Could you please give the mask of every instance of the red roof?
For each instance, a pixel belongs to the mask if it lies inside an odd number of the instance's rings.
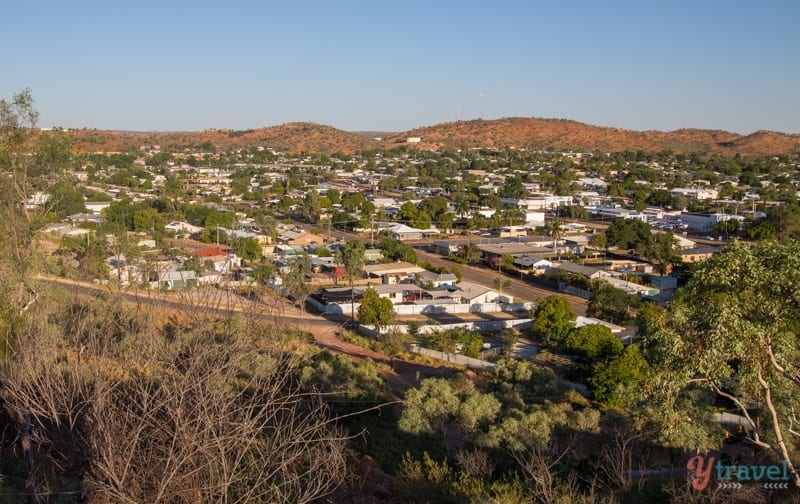
[[[224,256],[228,255],[226,251],[220,248],[216,247],[208,247],[192,253],[195,257],[207,257]]]

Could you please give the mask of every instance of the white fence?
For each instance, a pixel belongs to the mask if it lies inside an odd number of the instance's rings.
[[[532,324],[532,320],[528,318],[522,318],[520,319],[492,320],[482,320],[456,323],[446,324],[430,324],[420,325],[417,329],[417,334],[426,334],[449,330],[453,329],[462,328],[472,331],[489,332],[498,332],[508,328],[516,328],[523,329],[530,328]],[[404,324],[398,324],[382,328],[381,332],[385,332],[394,331],[402,333],[408,333],[408,326]],[[359,325],[358,329],[360,333],[369,336],[376,336],[376,331],[375,326]]]
[[[441,360],[466,366],[468,368],[479,369],[493,371],[496,365],[493,363],[469,357],[463,355],[433,350],[421,347],[416,344],[412,344],[409,350],[414,353],[424,355]]]
[[[487,303],[465,304],[438,304],[420,303],[418,304],[402,304],[394,305],[394,310],[397,315],[412,315],[474,313],[495,313],[499,312],[514,313],[528,312],[532,307],[533,303]],[[349,315],[358,311],[360,303],[351,304],[350,303],[330,304],[326,305],[309,296],[308,302],[321,313],[328,314],[342,314]]]

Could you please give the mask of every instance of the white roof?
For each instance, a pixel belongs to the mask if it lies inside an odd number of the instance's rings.
[[[610,329],[613,333],[617,333],[621,332],[625,330],[625,328],[599,319],[588,317],[581,316],[577,316],[575,323],[575,327],[578,328],[588,325],[593,325],[598,324],[606,327]]]

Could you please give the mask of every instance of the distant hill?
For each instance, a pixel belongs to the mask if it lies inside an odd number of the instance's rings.
[[[800,152],[800,136],[773,132],[761,131],[745,136],[729,132],[716,130],[682,129],[670,132],[650,131],[635,131],[616,128],[593,126],[570,120],[525,118],[507,118],[495,120],[475,120],[446,123],[420,128],[386,138],[385,142],[397,145],[405,142],[406,137],[420,137],[422,142],[407,145],[425,149],[448,149],[481,147],[490,148],[506,148],[510,147],[540,149],[550,148],[583,151],[613,151],[634,150],[655,151],[670,150],[677,153],[694,152],[714,152],[726,154],[783,154]]]
[[[211,144],[215,149],[244,148],[258,145],[286,152],[297,153],[303,152],[332,154],[339,152],[350,154],[360,150],[380,148],[381,142],[356,133],[350,133],[328,126],[309,123],[288,123],[282,125],[252,130],[208,130],[197,132],[132,132],[89,130],[76,130],[71,132],[74,148],[77,152],[116,151],[129,151],[143,145],[159,145],[163,149],[201,148]]]
[[[684,129],[669,132],[653,131],[637,131],[589,125],[571,120],[526,118],[460,121],[424,127],[401,133],[347,132],[328,126],[309,123],[291,123],[255,130],[209,130],[198,132],[135,132],[80,130],[71,132],[76,152],[113,151],[131,151],[142,145],[159,145],[164,149],[200,148],[209,145],[219,149],[260,145],[291,153],[351,153],[366,149],[388,149],[406,145],[411,148],[428,149],[511,148],[544,149],[548,148],[581,151],[617,151],[630,150],[688,152],[711,152],[725,154],[783,154],[800,153],[800,136],[768,131],[760,131],[746,136],[718,130]],[[407,137],[420,137],[420,143],[406,143]],[[381,142],[372,137],[383,137]]]

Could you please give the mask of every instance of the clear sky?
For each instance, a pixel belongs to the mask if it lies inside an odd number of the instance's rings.
[[[538,1],[407,0],[403,1],[293,0],[211,1],[130,0],[74,1],[0,0],[0,98],[29,87],[40,113],[40,125],[130,130],[199,130],[211,128],[249,129],[296,121],[311,121],[346,130],[397,131],[460,119],[515,117],[566,118],[597,125],[639,129],[671,130],[683,127],[724,129],[745,134],[764,129],[800,134],[800,2],[795,0],[751,1],[724,0]]]

